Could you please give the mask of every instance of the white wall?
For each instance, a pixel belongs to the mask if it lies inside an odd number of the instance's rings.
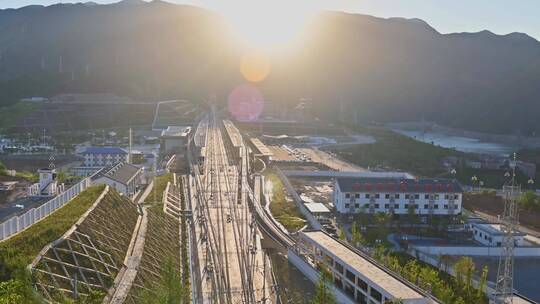
[[[337,181],[334,185],[334,203],[338,212],[343,213],[350,213],[359,212],[360,208],[370,203],[370,198],[366,198],[366,194],[374,195],[379,194],[379,199],[375,198],[374,204],[378,204],[378,208],[374,208],[374,212],[389,212],[389,208],[385,208],[386,204],[391,205],[390,199],[385,198],[385,194],[398,194],[400,198],[394,198],[394,203],[397,207],[394,208],[394,214],[407,214],[409,209],[404,206],[411,204],[410,200],[405,198],[405,194],[410,194],[408,193],[399,192],[393,193],[383,192],[377,193],[355,192],[349,192],[350,197],[346,198],[346,193],[342,192]],[[433,209],[431,214],[429,208],[425,208],[425,205],[429,205],[430,200],[425,198],[426,193],[422,193],[418,192],[419,198],[414,200],[414,204],[418,204],[418,208],[414,210],[416,214],[426,215],[430,214],[437,215],[447,215],[452,214],[451,209],[444,209],[445,204],[450,208],[449,200],[444,198],[447,193],[428,193],[433,195],[438,194],[440,199],[434,199],[434,205],[438,205],[438,209]],[[461,213],[462,203],[462,194],[458,193],[448,193],[451,195],[456,195],[459,197],[454,200],[454,205],[453,214],[457,214]],[[365,209],[367,213],[370,209],[367,207]],[[345,207],[349,203],[349,208]],[[358,193],[359,197],[356,197]]]
[[[92,185],[91,178],[86,178],[52,199],[38,207],[30,209],[25,213],[19,216],[14,216],[11,218],[0,224],[0,242],[23,230],[31,226],[64,205],[80,193]]]
[[[414,249],[427,254],[434,255],[455,255],[478,256],[500,256],[501,252],[501,247],[475,246],[410,246]],[[514,255],[517,257],[540,257],[540,247],[515,247],[514,250]]]

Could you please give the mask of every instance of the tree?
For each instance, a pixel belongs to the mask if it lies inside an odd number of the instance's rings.
[[[320,277],[319,281],[316,286],[314,298],[311,300],[311,304],[337,304],[335,296],[328,286],[332,285],[332,280],[331,273],[323,266],[319,264]]]
[[[540,203],[538,200],[538,196],[531,190],[524,192],[519,201],[520,204],[524,209],[529,210],[536,209],[540,207]]]
[[[471,295],[472,283],[472,276],[474,272],[475,268],[474,263],[470,257],[463,257],[454,265],[454,269],[456,274],[456,278],[457,284],[463,286],[467,295]]]
[[[339,235],[339,239],[343,241],[347,241],[346,235],[344,229],[340,229]]]
[[[357,247],[361,245],[363,242],[363,238],[359,230],[358,225],[357,223],[353,223],[352,228],[351,226],[352,241],[353,245]]]
[[[487,284],[488,268],[487,266],[484,266],[482,270],[482,272],[478,288],[477,293],[477,297],[479,298],[483,297],[483,294]]]
[[[6,175],[7,173],[7,168],[1,161],[0,163],[0,175]]]

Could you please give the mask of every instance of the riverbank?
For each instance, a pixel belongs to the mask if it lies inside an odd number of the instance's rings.
[[[399,123],[389,123],[385,125],[388,129],[413,132],[417,132],[439,134],[449,138],[452,137],[463,138],[484,143],[498,145],[504,147],[509,147],[516,150],[523,149],[532,149],[540,147],[540,137],[535,137],[506,134],[493,134],[446,127],[432,122],[403,122]]]

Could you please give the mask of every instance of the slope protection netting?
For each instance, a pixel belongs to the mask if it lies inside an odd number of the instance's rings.
[[[114,279],[122,267],[139,214],[138,207],[128,199],[119,195],[115,190],[110,190],[80,224],[70,233],[57,241],[42,255],[38,257],[38,261],[32,271],[36,277],[36,285],[39,291],[50,301],[55,301],[64,296],[72,297],[75,292],[81,296],[88,296],[94,291],[100,291],[104,293],[112,286]]]

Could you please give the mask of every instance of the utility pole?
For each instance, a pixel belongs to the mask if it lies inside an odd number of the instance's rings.
[[[503,186],[504,200],[504,212],[501,218],[501,229],[504,235],[503,237],[498,269],[498,274],[496,283],[495,302],[499,304],[513,303],[513,287],[514,265],[514,255],[515,241],[514,234],[518,229],[518,200],[521,194],[521,187],[516,184],[516,175],[515,171],[516,165],[516,154],[514,153],[513,161],[514,165],[512,172],[511,180],[507,184]]]
[[[132,129],[130,126],[129,131],[129,146],[128,159],[127,161],[130,165],[132,162]]]

